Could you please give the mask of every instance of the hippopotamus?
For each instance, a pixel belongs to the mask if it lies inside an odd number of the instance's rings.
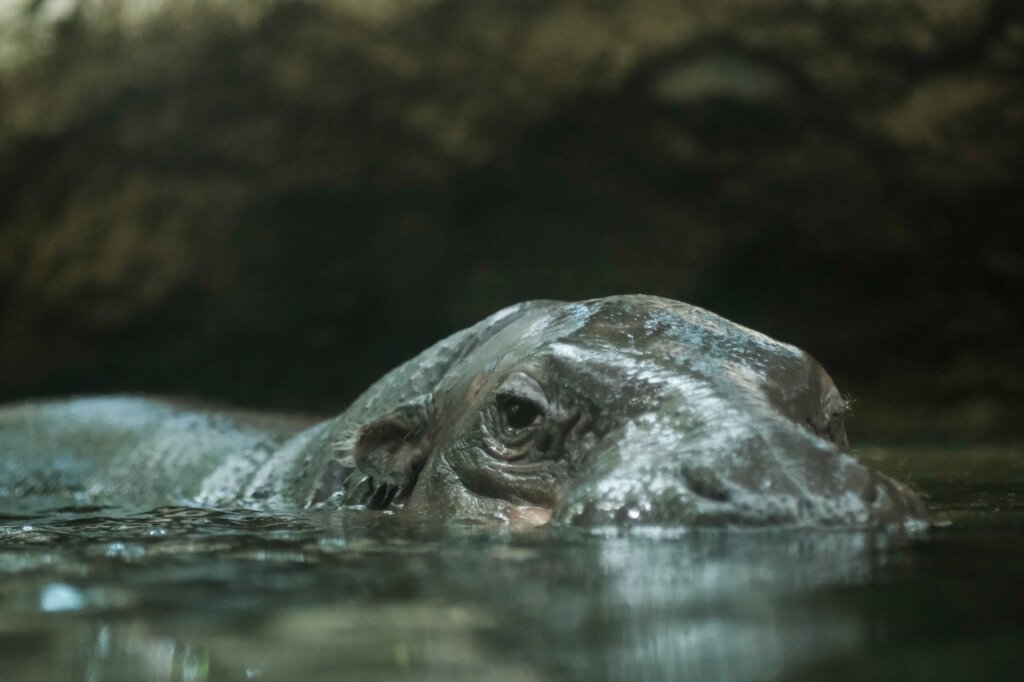
[[[186,504],[271,509],[357,507],[438,518],[484,518],[590,527],[655,526],[898,526],[927,522],[926,508],[913,490],[858,461],[850,452],[843,420],[848,403],[820,364],[807,353],[693,305],[652,296],[626,295],[577,302],[535,301],[510,306],[441,341],[383,376],[338,416],[323,421],[195,406],[163,399],[125,396],[27,402],[0,409],[0,496],[60,495],[80,503]]]

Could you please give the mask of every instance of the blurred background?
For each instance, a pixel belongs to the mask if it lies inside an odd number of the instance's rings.
[[[1016,0],[637,0],[630,2],[567,0],[0,0],[0,400],[90,392],[137,391],[194,396],[251,406],[321,412],[337,411],[382,373],[442,337],[510,303],[533,298],[574,299],[640,291],[689,301],[811,351],[854,399],[851,436],[861,440],[1016,440],[1024,431],[1024,5]]]

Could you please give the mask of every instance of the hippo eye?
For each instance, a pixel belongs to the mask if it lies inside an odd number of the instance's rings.
[[[510,429],[519,430],[539,425],[543,417],[543,408],[530,400],[514,395],[505,393],[496,395],[496,403],[505,423]]]

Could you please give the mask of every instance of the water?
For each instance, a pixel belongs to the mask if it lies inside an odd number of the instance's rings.
[[[928,493],[938,524],[926,533],[770,531],[635,532],[595,538],[552,529],[518,532],[484,524],[409,523],[387,513],[365,512],[289,515],[198,509],[55,508],[45,500],[4,504],[0,514],[0,681],[429,680],[830,680],[1020,679],[1024,658],[1024,452],[1019,448],[928,449],[867,449],[861,454]]]

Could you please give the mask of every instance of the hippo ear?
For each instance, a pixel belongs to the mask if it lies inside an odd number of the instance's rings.
[[[362,426],[358,431],[352,453],[356,466],[365,474],[371,477],[377,484],[407,490],[414,484],[429,453],[426,435],[431,413],[429,396],[423,396],[415,400],[404,404]]]

